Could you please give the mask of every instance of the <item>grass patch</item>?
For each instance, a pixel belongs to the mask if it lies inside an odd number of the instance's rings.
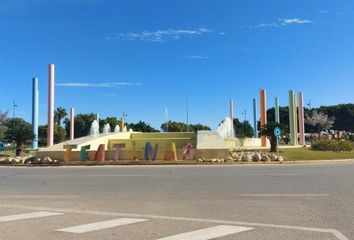
[[[14,157],[16,156],[15,151],[16,150],[7,150],[5,151],[0,151],[0,157]]]
[[[354,159],[354,152],[343,152],[321,151],[316,151],[309,148],[291,148],[287,149],[281,149],[279,153],[283,156],[285,161],[292,161],[311,160],[326,160],[347,159]]]

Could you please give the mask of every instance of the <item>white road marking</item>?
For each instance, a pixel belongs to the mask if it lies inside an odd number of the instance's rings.
[[[325,197],[330,196],[329,194],[242,194],[243,197]]]
[[[253,228],[244,227],[238,226],[222,225],[218,225],[220,226],[216,226],[203,229],[184,233],[166,237],[158,239],[159,240],[186,240],[184,239],[193,240],[207,240],[225,236],[242,232],[252,230]]]
[[[53,216],[61,215],[64,213],[55,212],[39,211],[41,212],[36,212],[30,213],[20,214],[4,216],[0,216],[0,222],[7,222],[19,220],[23,220],[30,219],[46,217]]]
[[[146,219],[128,218],[118,218],[120,219],[116,219],[107,221],[98,222],[87,224],[76,226],[60,229],[55,231],[67,232],[72,233],[83,233],[110,228],[114,228],[113,227],[125,225],[147,221]]]
[[[188,221],[195,222],[208,223],[228,225],[241,225],[253,227],[257,227],[274,228],[294,230],[316,232],[333,234],[339,240],[350,240],[336,229],[320,228],[306,227],[286,225],[268,224],[264,223],[248,222],[234,221],[228,220],[212,219],[196,218],[182,217],[170,216],[142,214],[122,213],[113,212],[97,211],[83,210],[71,209],[55,208],[39,207],[23,205],[9,204],[0,204],[0,207],[7,208],[12,208],[32,210],[47,211],[53,211],[67,213],[72,213],[93,215],[108,216],[122,217],[141,218],[160,219],[182,221]]]
[[[0,198],[52,198],[50,199],[55,198],[79,198],[80,196],[63,195],[0,195]]]

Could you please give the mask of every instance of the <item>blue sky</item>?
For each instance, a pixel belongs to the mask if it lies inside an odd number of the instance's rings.
[[[11,110],[13,99],[18,105],[16,116],[31,120],[31,77],[38,76],[40,83],[40,123],[45,125],[47,112],[47,70],[49,62],[56,65],[56,87],[55,106],[75,107],[77,113],[97,112],[102,116],[121,116],[123,111],[128,114],[127,121],[134,122],[143,119],[158,128],[164,120],[167,106],[170,120],[185,121],[185,95],[189,94],[190,112],[190,123],[200,122],[214,128],[228,113],[228,98],[234,98],[236,117],[243,119],[242,113],[247,108],[247,118],[251,119],[252,99],[258,96],[258,88],[266,88],[268,95],[267,107],[272,107],[275,96],[279,96],[281,105],[287,105],[287,94],[290,89],[304,92],[305,100],[315,106],[354,102],[354,0],[287,0],[249,0],[245,1],[237,0],[169,0],[22,0],[0,0],[0,110]]]

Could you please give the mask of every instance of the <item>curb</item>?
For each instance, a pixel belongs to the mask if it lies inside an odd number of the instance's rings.
[[[101,162],[93,161],[77,162],[65,163],[61,162],[60,164],[1,164],[0,167],[4,166],[7,167],[50,167],[73,166],[157,166],[162,166],[160,165],[169,166],[181,166],[185,165],[192,166],[192,165],[207,166],[220,165],[218,166],[226,165],[267,165],[296,164],[319,164],[349,163],[353,162],[354,164],[354,159],[336,159],[334,160],[297,160],[278,162],[279,161],[262,162],[264,161],[256,162],[219,162],[215,163],[211,162],[184,161],[148,161],[144,160],[138,161],[122,160],[118,162]]]

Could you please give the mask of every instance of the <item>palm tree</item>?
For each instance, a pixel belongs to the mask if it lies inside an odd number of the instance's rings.
[[[67,116],[67,113],[65,109],[61,107],[59,107],[55,110],[54,114],[54,118],[56,123],[60,126],[61,124],[61,120]]]

